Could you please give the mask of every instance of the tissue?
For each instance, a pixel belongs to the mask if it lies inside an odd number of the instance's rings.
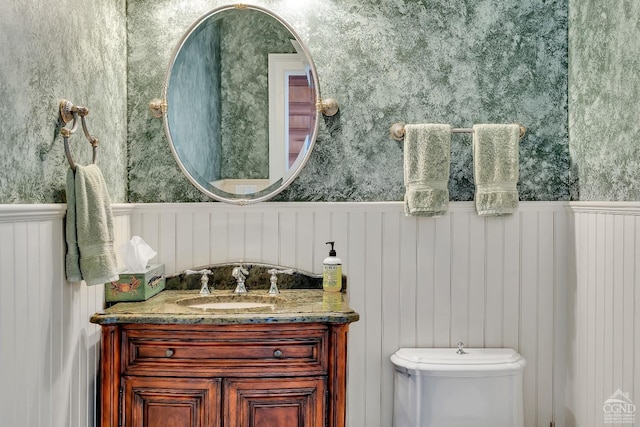
[[[121,246],[120,251],[121,259],[125,261],[126,271],[131,272],[141,272],[145,270],[148,264],[148,261],[158,254],[139,236],[133,236],[131,240]]]

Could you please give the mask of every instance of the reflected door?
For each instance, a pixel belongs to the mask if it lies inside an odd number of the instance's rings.
[[[288,82],[288,122],[286,128],[288,128],[288,142],[287,140],[288,163],[287,168],[291,168],[301,152],[306,151],[309,140],[315,125],[315,92],[310,85],[306,74],[302,75],[289,75]]]

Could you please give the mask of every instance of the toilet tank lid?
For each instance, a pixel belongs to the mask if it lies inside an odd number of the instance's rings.
[[[444,371],[450,372],[455,371],[461,372],[480,371],[498,371],[502,372],[515,371],[521,371],[526,365],[525,359],[518,353],[512,349],[504,348],[464,348],[465,354],[457,354],[457,348],[402,348],[390,357],[395,366],[412,370],[429,372]]]

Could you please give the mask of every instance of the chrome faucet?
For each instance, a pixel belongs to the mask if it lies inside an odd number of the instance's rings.
[[[272,295],[276,295],[280,293],[277,287],[277,274],[284,274],[293,275],[294,272],[293,269],[277,270],[279,269],[270,269],[267,273],[271,274],[270,281],[271,285],[268,294]]]
[[[208,280],[209,282],[208,274],[212,274],[212,271],[208,269],[204,269],[196,271],[192,270],[186,270],[183,272],[187,275],[198,274],[202,274],[201,280],[201,288],[199,292],[202,295],[210,295],[210,290],[208,286]],[[213,291],[213,285],[211,289]]]
[[[236,289],[234,291],[235,294],[247,294],[248,292],[245,286],[245,279],[249,272],[243,265],[242,262],[232,270],[232,276],[236,279],[237,283]]]

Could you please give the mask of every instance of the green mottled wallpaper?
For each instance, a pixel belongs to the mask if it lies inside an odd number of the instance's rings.
[[[222,107],[222,147],[226,161],[222,163],[222,172],[220,178],[254,179],[269,178],[269,108],[268,77],[268,53],[296,53],[290,41],[293,37],[289,31],[278,22],[262,12],[247,10],[240,14],[234,13],[227,14],[221,22],[222,32],[221,53]],[[244,91],[253,96],[236,96]]]
[[[309,201],[367,201],[402,200],[404,192],[402,166],[402,146],[389,137],[389,126],[398,121],[413,123],[449,123],[456,127],[468,127],[476,123],[521,123],[529,129],[521,143],[519,192],[522,200],[567,200],[569,196],[569,148],[567,130],[567,1],[515,0],[369,0],[365,1],[337,0],[314,2],[268,0],[251,2],[270,9],[290,23],[309,47],[318,70],[322,97],[336,97],[340,103],[340,114],[321,123],[318,139],[309,163],[288,190],[279,195],[276,200]],[[213,0],[138,0],[128,3],[128,78],[129,202],[164,202],[206,200],[182,175],[171,154],[161,120],[153,118],[147,111],[148,101],[161,95],[171,52],[193,20],[225,2]],[[451,200],[471,200],[473,196],[473,171],[469,135],[453,135],[450,190]]]
[[[636,201],[640,200],[640,28],[640,2],[629,0],[606,1],[594,0],[572,0],[570,4],[569,59],[569,87],[570,115],[569,120],[572,182],[571,193],[573,199],[589,201]]]
[[[0,110],[0,203],[51,203],[64,201],[65,176],[67,168],[62,139],[58,134],[57,122],[59,101],[63,98],[88,108],[90,112],[87,118],[88,129],[100,141],[98,162],[106,179],[112,200],[117,203],[126,201],[127,176],[126,149],[126,19],[125,0],[114,0],[106,2],[78,2],[66,0],[3,0],[0,4],[0,96],[3,100]],[[71,149],[78,164],[85,164],[91,162],[91,147],[80,130],[71,139]]]

